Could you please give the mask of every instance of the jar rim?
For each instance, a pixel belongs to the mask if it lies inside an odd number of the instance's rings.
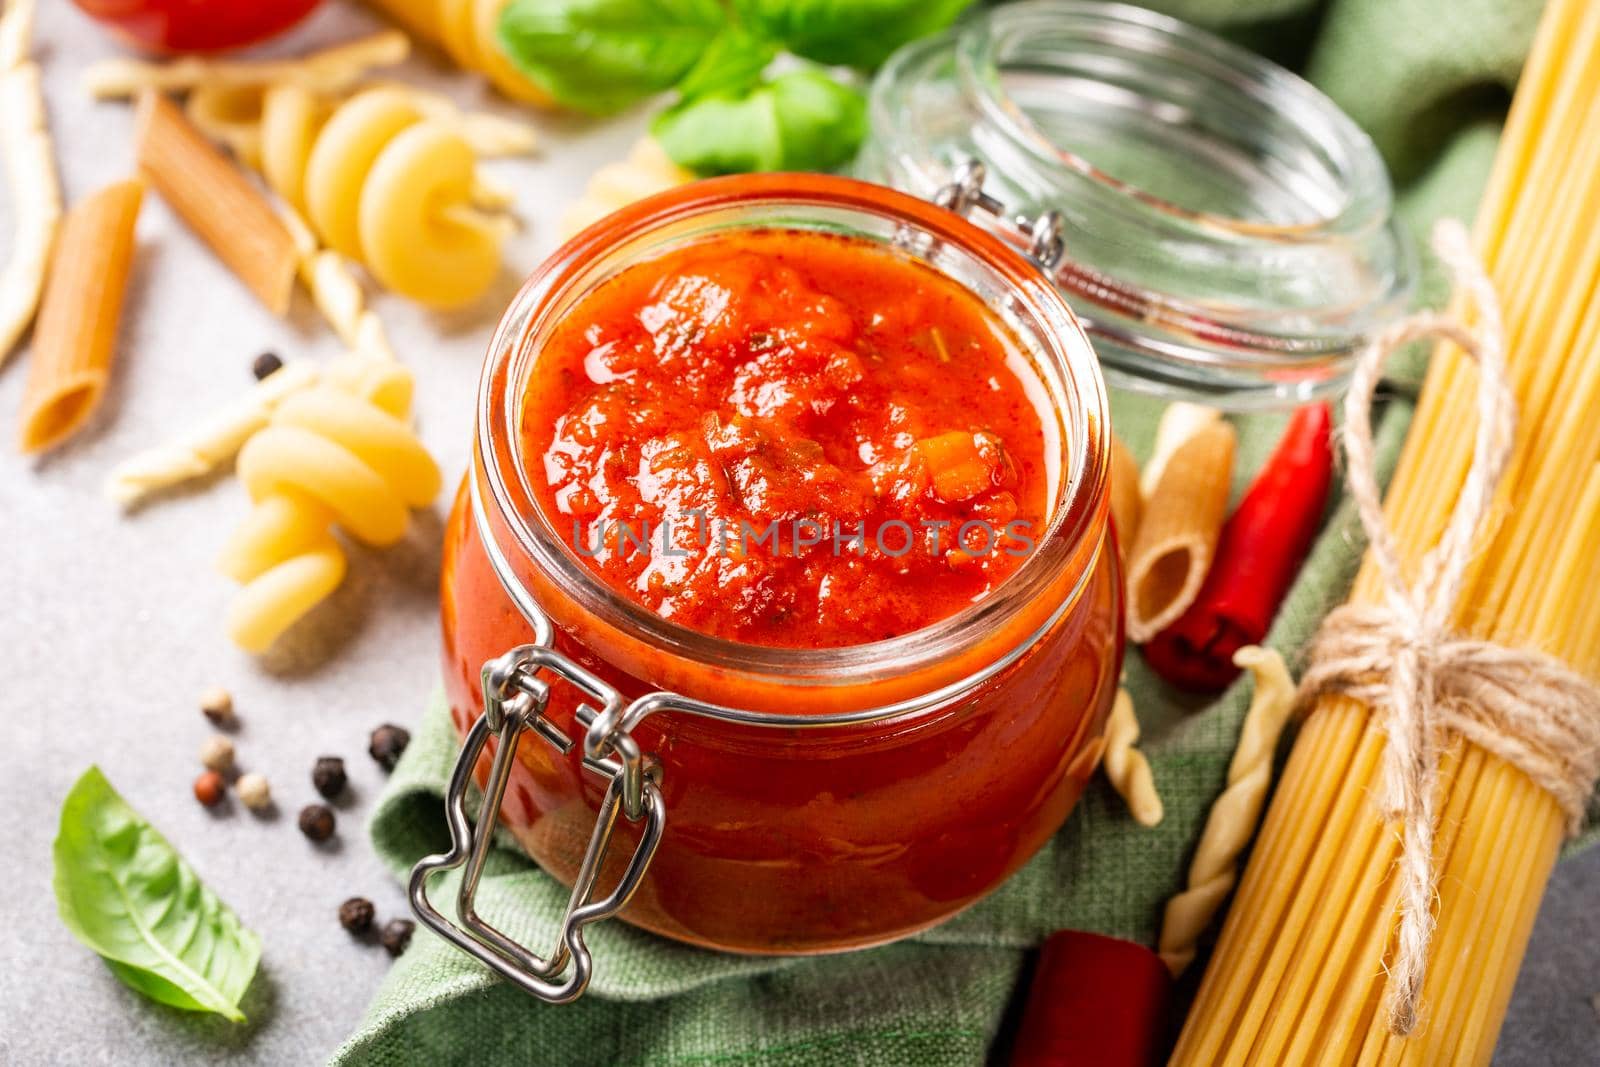
[[[1393,200],[1383,167],[1375,153],[1355,150],[1367,140],[1355,123],[1305,79],[1254,52],[1155,11],[1123,3],[1076,0],[1033,0],[1011,5],[987,19],[972,20],[958,38],[957,59],[963,80],[974,92],[986,114],[1005,127],[1039,157],[1057,162],[1156,211],[1230,235],[1278,241],[1301,241],[1339,233],[1356,233],[1384,223]],[[1016,43],[1026,41],[1042,30],[1076,32],[1084,42],[1164,53],[1189,62],[1203,62],[1217,79],[1244,92],[1270,98],[1297,119],[1313,141],[1328,151],[1344,182],[1337,209],[1298,221],[1258,220],[1189,207],[1144,188],[1135,181],[1114,176],[1078,152],[1052,140],[1009,93],[999,75],[1000,56]]]
[[[1048,627],[1032,625],[1074,603],[1093,569],[1085,555],[1104,551],[1110,430],[1105,391],[1090,344],[1069,307],[1045,276],[1001,240],[946,210],[903,193],[847,178],[810,174],[767,174],[703,180],[637,202],[586,229],[548,258],[525,284],[498,325],[480,381],[472,486],[487,489],[484,505],[504,521],[518,555],[523,555],[590,619],[654,652],[700,668],[759,679],[763,684],[826,690],[932,672],[937,681],[922,691],[947,694],[950,684],[985,671],[939,672],[937,668],[1008,625],[1023,648]],[[765,646],[712,636],[671,621],[616,592],[574,554],[539,512],[519,431],[519,397],[536,361],[535,341],[554,313],[632,261],[618,250],[730,210],[757,208],[778,213],[787,221],[742,224],[748,227],[792,225],[810,210],[908,228],[940,248],[955,248],[994,273],[1010,300],[1025,305],[1048,329],[1023,341],[1032,360],[1048,359],[1060,378],[1056,385],[1062,452],[1061,484],[1044,537],[1023,564],[982,601],[926,627],[886,640],[820,649]],[[1052,612],[1029,601],[1062,588],[1066,576],[1071,586]],[[950,273],[925,255],[917,259],[948,277]],[[481,529],[487,546],[496,531]]]

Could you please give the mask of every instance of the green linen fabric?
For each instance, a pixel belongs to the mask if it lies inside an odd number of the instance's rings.
[[[423,930],[387,976],[362,1026],[333,1057],[337,1064],[700,1065],[973,1064],[993,1055],[1031,948],[1056,928],[1078,928],[1153,943],[1165,899],[1179,888],[1199,827],[1223,783],[1249,693],[1247,679],[1204,707],[1161,685],[1130,651],[1127,676],[1145,727],[1146,750],[1166,806],[1166,819],[1153,830],[1134,825],[1111,790],[1095,782],[1052,843],[998,891],[949,923],[895,946],[840,956],[800,959],[734,957],[689,948],[612,921],[589,928],[596,970],[589,993],[574,1005],[555,1007],[536,1002]],[[1221,30],[1304,70],[1372,133],[1401,183],[1403,214],[1419,235],[1441,213],[1470,218],[1490,163],[1505,105],[1538,17],[1536,0],[1167,0],[1150,5]],[[370,831],[379,854],[402,879],[415,859],[446,846],[440,797],[457,741],[436,696],[377,808]],[[1345,597],[1363,542],[1351,505],[1340,499],[1275,624],[1268,642],[1293,658],[1326,611]],[[551,945],[567,892],[511,847],[495,849],[479,894],[480,911],[513,937],[540,948]],[[1409,389],[1421,371],[1416,361],[1394,374],[1396,385],[1378,424],[1380,468],[1387,477],[1411,416]],[[1276,442],[1282,416],[1241,418],[1237,492]],[[1138,454],[1148,449],[1159,408],[1137,397],[1118,395],[1113,402],[1115,428]],[[1438,301],[1443,284],[1431,273],[1423,299]],[[447,876],[433,887],[438,899],[451,899]]]

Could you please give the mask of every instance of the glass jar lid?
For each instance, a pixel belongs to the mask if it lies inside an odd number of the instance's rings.
[[[1241,409],[1285,405],[1339,390],[1362,342],[1405,310],[1417,276],[1416,260],[1396,220],[1388,173],[1369,138],[1323,94],[1295,75],[1256,55],[1179,21],[1131,6],[1075,0],[1033,0],[996,9],[898,52],[878,75],[871,94],[871,135],[857,173],[927,198],[951,183],[966,160],[984,165],[986,199],[1004,208],[983,223],[1019,245],[1032,236],[1009,217],[1057,213],[1064,253],[1051,273],[1093,339],[1108,380],[1119,386]]]

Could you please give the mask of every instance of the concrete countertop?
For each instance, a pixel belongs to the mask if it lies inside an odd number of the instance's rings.
[[[110,466],[250,386],[250,361],[263,350],[316,359],[336,355],[338,343],[303,298],[285,323],[264,312],[152,194],[144,206],[118,364],[99,416],[70,445],[41,461],[21,460],[9,448],[25,376],[25,354],[0,370],[0,404],[8,446],[0,450],[0,583],[7,609],[0,621],[4,742],[0,747],[0,818],[10,871],[0,910],[0,1064],[311,1063],[321,1061],[356,1026],[389,961],[380,949],[355,943],[336,925],[335,908],[350,894],[371,897],[381,918],[404,914],[402,894],[371,855],[363,829],[383,774],[365,754],[367,732],[382,721],[413,723],[436,674],[436,549],[446,501],[417,516],[409,539],[390,551],[352,551],[350,577],[326,607],[263,659],[234,650],[220,627],[233,586],[210,567],[224,536],[247,510],[243,491],[229,476],[210,479],[126,516],[102,496],[101,484]],[[50,848],[62,796],[91,761],[184,853],[212,887],[265,939],[264,959],[244,1007],[253,1021],[242,1028],[149,1005],[121,985],[59,922],[50,888]],[[540,159],[490,164],[494,176],[514,185],[529,227],[510,244],[505,282],[476,312],[439,317],[389,297],[375,300],[402,360],[416,372],[419,430],[451,479],[464,467],[478,365],[494,316],[522,276],[555,244],[555,217],[596,165],[623,155],[643,122],[638,116],[592,127],[549,121]],[[1600,1051],[1600,912],[1591,905],[1600,867],[1598,850],[1559,869],[1546,901],[1496,1060],[1510,1067],[1598,1062]],[[66,194],[75,199],[132,170],[131,117],[125,105],[91,103],[79,85],[81,68],[115,49],[65,1],[41,4],[38,48]],[[195,706],[198,693],[215,684],[232,690],[243,726],[235,737],[241,766],[267,774],[280,806],[277,818],[257,819],[234,802],[213,814],[191,799],[199,746],[211,731]],[[296,830],[294,813],[316,799],[308,777],[314,757],[345,756],[352,784],[335,848],[315,849]],[[364,11],[332,2],[280,45],[286,52],[345,38],[377,25]],[[479,86],[424,55],[409,63],[406,74],[474,105],[495,106]],[[12,219],[0,202],[0,234],[10,235]]]

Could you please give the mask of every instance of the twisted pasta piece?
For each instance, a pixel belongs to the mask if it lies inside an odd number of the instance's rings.
[[[475,209],[476,157],[470,144],[447,121],[426,118],[409,91],[391,88],[368,90],[340,104],[324,119],[325,106],[301,85],[285,84],[269,89],[264,98],[261,126],[261,165],[269,184],[287,203],[306,216],[324,243],[342,255],[364,264],[382,285],[421,302],[441,307],[467,304],[488,289],[499,269],[501,244],[507,232],[503,218],[486,215]]]
[[[567,209],[562,220],[562,236],[569,237],[601,218],[633,202],[694,180],[695,174],[673,162],[655,139],[646,137],[636,142],[624,160],[603,166],[591,177],[582,196]]]
[[[1135,746],[1139,738],[1140,730],[1131,697],[1125,689],[1119,688],[1106,729],[1103,767],[1109,781],[1126,803],[1134,819],[1142,825],[1149,827],[1159,824],[1164,815],[1163,803],[1156,790],[1148,760]]]
[[[501,12],[509,0],[370,0],[371,4],[414,35],[439,47],[461,67],[481,73],[503,94],[510,99],[543,107],[552,105],[551,98],[517,69],[500,48],[496,35],[496,26]]]
[[[1168,900],[1158,946],[1160,955],[1175,977],[1195,958],[1197,942],[1236,883],[1236,860],[1255,831],[1270,783],[1275,749],[1295,703],[1295,687],[1278,652],[1257,646],[1245,646],[1234,655],[1235,665],[1252,671],[1255,689],[1227,775],[1227,786],[1211,808],[1189,872],[1188,888]]]
[[[265,651],[285,629],[334,591],[346,573],[346,557],[330,531],[335,522],[360,542],[381,547],[397,543],[407,531],[410,509],[431,503],[441,486],[439,469],[398,412],[335,387],[317,386],[289,396],[275,408],[268,426],[250,438],[239,453],[237,469],[256,506],[225,546],[218,568],[244,585],[229,609],[226,627],[232,640],[249,652]]]

